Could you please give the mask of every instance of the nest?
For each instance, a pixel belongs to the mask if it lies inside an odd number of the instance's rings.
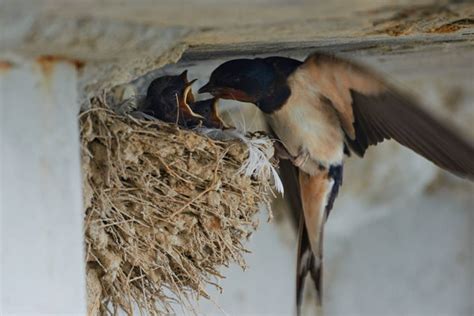
[[[269,201],[272,173],[267,166],[258,170],[249,159],[256,152],[249,143],[241,140],[218,141],[201,134],[157,121],[146,121],[116,114],[95,98],[92,108],[80,115],[84,186],[86,255],[89,314],[114,314],[120,310],[132,315],[135,309],[150,314],[168,314],[173,312],[173,301],[192,309],[194,300],[200,297],[209,297],[205,290],[208,283],[217,286],[216,282],[221,276],[218,269],[234,261],[245,268],[243,256],[246,250],[242,243],[257,227],[256,213]],[[272,141],[260,135],[256,138],[257,152],[268,161],[273,154]]]

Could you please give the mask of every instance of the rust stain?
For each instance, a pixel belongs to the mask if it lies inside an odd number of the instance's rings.
[[[414,33],[447,33],[454,32],[462,28],[471,27],[474,23],[473,19],[467,18],[463,18],[463,10],[455,6],[426,5],[424,6],[415,6],[400,9],[392,14],[392,16],[388,18],[376,20],[372,23],[375,29],[372,33],[379,34],[387,34],[391,36],[395,36],[408,35]]]
[[[448,23],[444,24],[438,27],[433,28],[429,30],[428,29],[428,33],[449,33],[457,31],[461,29],[466,28],[474,27],[474,19],[466,18],[462,19],[461,19]]]
[[[46,76],[50,76],[52,71],[54,67],[54,64],[58,62],[66,62],[70,63],[75,66],[78,71],[82,70],[85,65],[85,62],[77,59],[73,59],[61,56],[49,55],[45,55],[37,58],[37,62],[40,66],[43,72]]]
[[[396,36],[407,35],[411,33],[413,29],[411,25],[402,24],[398,24],[390,27],[388,27],[381,32],[381,33],[385,33],[391,36]]]
[[[52,56],[42,56],[37,58],[37,63],[43,76],[42,85],[45,91],[45,98],[47,98],[48,102],[42,102],[49,110],[51,108],[52,88],[52,77],[54,69],[55,63],[58,61]]]
[[[8,72],[13,66],[13,64],[11,62],[5,61],[0,60],[0,74],[2,74]]]
[[[85,64],[85,62],[80,60],[75,59],[73,60],[68,60],[72,63],[73,63],[77,70],[80,71],[84,68]]]
[[[432,29],[427,32],[432,33],[449,33],[457,31],[462,28],[461,26],[453,24],[446,24],[439,27]]]
[[[48,95],[51,94],[52,88],[52,83],[51,81],[54,68],[57,63],[64,62],[72,64],[79,72],[84,66],[84,62],[79,60],[72,59],[61,56],[51,55],[44,55],[37,58],[36,61],[44,77],[43,85]]]
[[[51,56],[42,56],[37,59],[37,63],[38,63],[42,71],[46,78],[49,78],[51,75],[54,67],[54,63],[57,61]]]

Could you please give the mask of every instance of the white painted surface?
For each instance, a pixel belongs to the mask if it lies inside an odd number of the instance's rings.
[[[43,68],[36,62],[18,64],[0,74],[1,125],[1,212],[2,216],[1,227],[1,314],[85,314],[86,309],[85,294],[85,275],[83,249],[81,179],[80,169],[77,91],[77,72],[75,66],[66,62],[57,62]]]

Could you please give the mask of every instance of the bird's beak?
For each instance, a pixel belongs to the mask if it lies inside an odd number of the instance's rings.
[[[214,97],[212,105],[211,120],[215,123],[218,128],[223,129],[228,129],[229,127],[222,119],[219,114],[218,105],[218,99]]]
[[[193,83],[197,81],[197,79],[194,79],[186,83],[186,87],[188,87],[192,85]]]
[[[210,93],[212,94],[215,89],[214,88],[212,84],[210,83],[212,82],[209,82],[206,84],[198,90],[198,93]]]
[[[216,87],[213,83],[208,82],[208,83],[199,89],[197,93],[203,93],[208,92],[216,98],[228,99],[235,100],[243,102],[254,102],[254,99],[246,94],[246,93],[242,91],[237,89],[221,87]]]
[[[188,104],[193,103],[194,103],[195,99],[191,87],[193,83],[197,81],[197,79],[193,79],[185,84],[184,99]]]
[[[188,71],[187,69],[185,70],[179,75],[178,76],[179,78],[187,82],[187,75]]]

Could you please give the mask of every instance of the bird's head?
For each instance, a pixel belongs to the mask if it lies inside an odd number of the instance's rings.
[[[177,122],[181,125],[198,124],[204,117],[196,113],[191,109],[190,104],[193,104],[195,100],[192,91],[192,85],[196,80],[187,80],[187,72],[186,70],[179,75],[170,75],[159,77],[152,81],[147,90],[146,101],[142,110],[147,114],[154,116],[164,121],[171,122]]]
[[[195,102],[192,106],[192,110],[199,115],[203,116],[202,125],[211,128],[215,128],[224,129],[228,127],[221,118],[219,114],[218,107],[218,100],[214,98],[210,99]]]
[[[159,77],[152,81],[148,88],[147,93],[147,97],[152,103],[161,102],[169,102],[174,103],[177,99],[181,102],[190,103],[194,102],[194,97],[191,86],[196,80],[188,81],[187,76],[187,69],[179,75],[170,75]]]
[[[264,111],[267,105],[265,101],[270,97],[274,96],[279,88],[278,83],[280,82],[278,74],[273,66],[262,59],[259,58],[255,59],[237,59],[228,61],[219,66],[212,72],[209,82],[198,90],[199,93],[211,93],[215,98],[231,99],[243,102],[254,103]]]

